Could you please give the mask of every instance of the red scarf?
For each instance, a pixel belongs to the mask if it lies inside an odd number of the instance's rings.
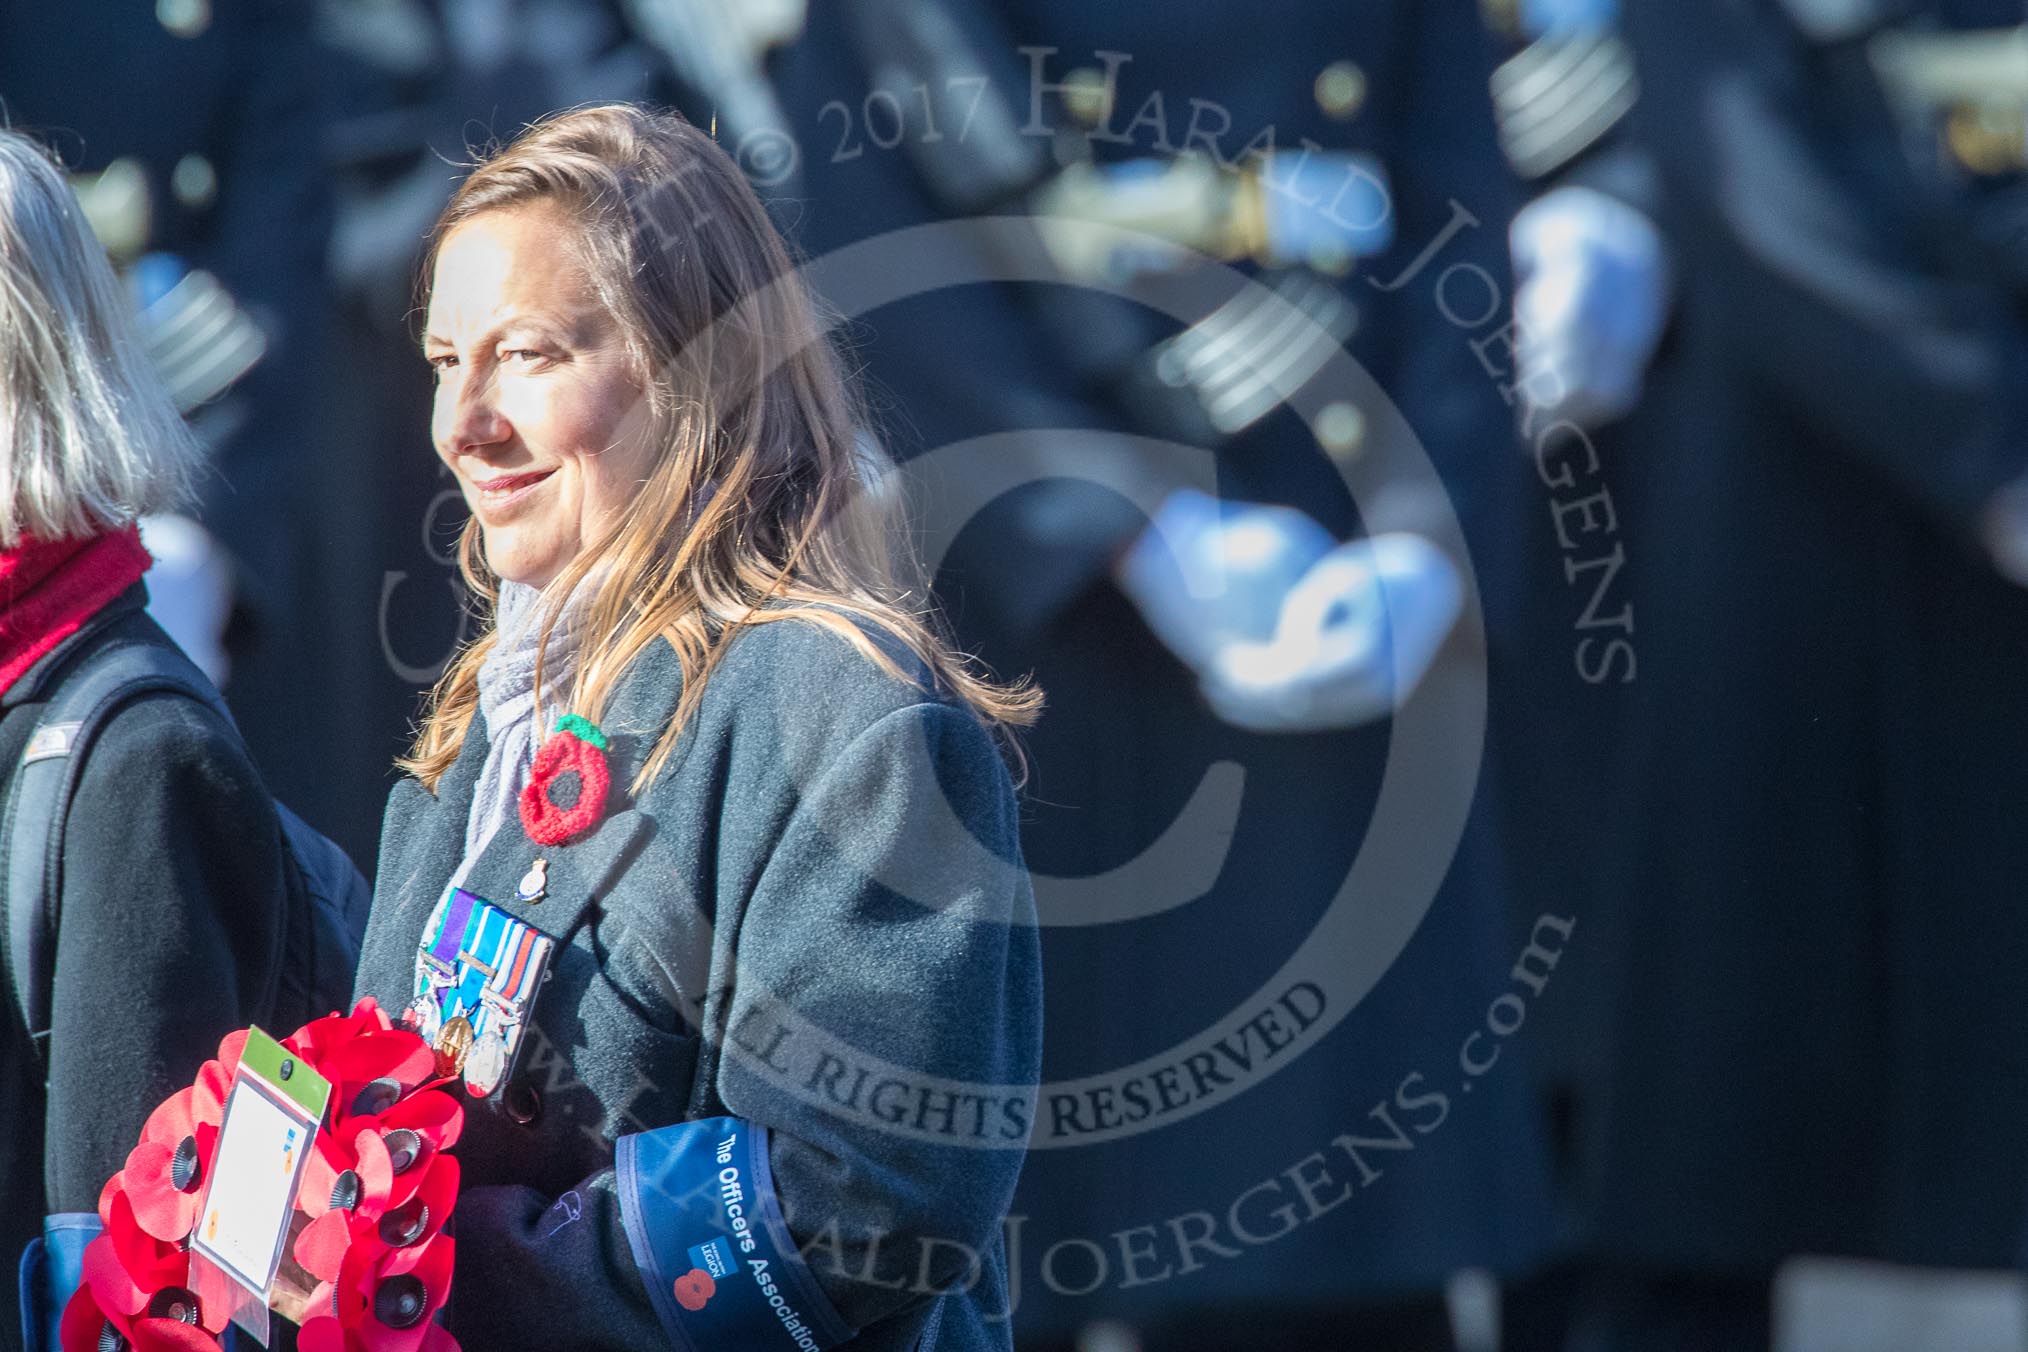
[[[90,537],[43,541],[25,537],[15,549],[0,551],[0,692],[9,688],[30,668],[141,577],[152,563],[135,525]]]

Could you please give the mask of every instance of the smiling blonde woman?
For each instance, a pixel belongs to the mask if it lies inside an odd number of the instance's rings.
[[[1039,1054],[1039,962],[1002,731],[1035,717],[1037,693],[991,682],[941,640],[863,480],[850,392],[781,241],[729,156],[689,123],[627,107],[596,107],[538,123],[466,179],[434,234],[424,352],[438,379],[432,439],[472,508],[463,563],[495,622],[444,676],[390,805],[359,986],[431,1038],[470,1091],[451,1331],[470,1347],[978,1349],[1008,1347],[1000,1224],[1020,1165]],[[547,958],[547,976],[508,977],[499,942]]]

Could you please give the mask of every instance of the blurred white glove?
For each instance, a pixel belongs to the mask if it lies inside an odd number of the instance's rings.
[[[1289,593],[1272,637],[1264,642],[1239,641],[1222,646],[1204,677],[1203,689],[1213,708],[1229,723],[1255,732],[1301,732],[1352,727],[1387,716],[1411,695],[1432,663],[1463,607],[1463,582],[1453,562],[1427,540],[1413,534],[1389,533],[1343,544],[1316,563]]]
[[[230,662],[222,641],[232,610],[234,587],[231,562],[212,536],[198,522],[176,514],[144,517],[140,520],[141,541],[155,560],[147,578],[149,596],[148,613],[219,689],[224,688],[230,677]]]
[[[1153,633],[1187,666],[1202,677],[1222,647],[1237,641],[1264,640],[1274,633],[1290,590],[1335,541],[1312,517],[1291,508],[1244,503],[1225,503],[1193,489],[1172,492],[1115,568],[1119,585],[1140,611]]]
[[[1590,430],[1628,413],[1640,398],[1646,369],[1660,339],[1671,303],[1672,270],[1666,243],[1645,214],[1605,194],[1580,186],[1558,188],[1526,206],[1511,224],[1510,241],[1517,283],[1515,302],[1517,373],[1533,409]]]
[[[2028,475],[2016,478],[1994,493],[1986,506],[1978,524],[1979,532],[1993,562],[2004,577],[2017,586],[2028,587]]]
[[[1530,40],[1546,37],[1567,38],[1610,30],[1617,23],[1619,7],[1617,0],[1519,0],[1518,16],[1521,33]]]

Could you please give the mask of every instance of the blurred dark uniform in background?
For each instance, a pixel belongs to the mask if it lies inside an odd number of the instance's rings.
[[[73,6],[7,0],[0,4],[0,97],[11,125],[49,143],[74,175],[95,228],[146,304],[142,327],[167,382],[212,456],[197,517],[230,554],[236,620],[225,636],[232,665],[227,695],[270,788],[321,825],[344,811],[320,767],[335,731],[326,715],[337,694],[321,656],[332,640],[315,621],[323,581],[319,546],[329,506],[358,498],[358,475],[331,473],[340,460],[319,413],[329,383],[324,255],[331,217],[330,182],[321,147],[325,108],[308,1],[112,0]]]
[[[1579,1161],[1589,1174],[1579,1234],[1582,1263],[1570,1348],[1751,1348],[1768,1344],[1770,1278],[1790,1254],[1852,1255],[1934,1266],[2005,1267],[2017,1262],[2028,1181],[2028,1053],[2009,1037],[2028,960],[2028,914],[2009,902],[2028,866],[2028,840],[2014,819],[2028,785],[2028,598],[2020,590],[2020,484],[2028,463],[2028,329],[2022,321],[2024,87],[1953,81],[1982,63],[1936,61],[1940,34],[2020,24],[2019,4],[1718,0],[1696,6],[1631,0],[1623,20],[1642,86],[1631,133],[1657,174],[1649,209],[1674,258],[1675,308],[1639,412],[1597,440],[1625,552],[1616,586],[1635,623],[1637,657],[1605,773],[1621,804],[1596,828],[1615,941],[1614,979],[1591,1027],[1607,1040]],[[1574,445],[1549,459],[1591,473],[1590,450]],[[2003,55],[2014,40],[1988,32],[1975,43]]]
[[[1045,687],[1023,840],[1046,917],[1089,906],[1115,923],[1049,926],[1049,1079],[1074,1079],[1154,1056],[1252,993],[1325,914],[1366,833],[1393,728],[1267,734],[1244,706],[1215,715],[1143,572],[1149,520],[1196,491],[1219,498],[1295,562],[1369,532],[1432,538],[1478,586],[1416,700],[1452,699],[1488,666],[1487,769],[1460,847],[1426,919],[1376,988],[1320,1046],[1217,1108],[1118,1142],[1037,1150],[1016,1208],[1017,1331],[1029,1347],[1445,1347],[1444,1280],[1463,1267],[1524,1276],[1557,1252],[1565,1265],[1509,1312],[1512,1347],[1745,1349],[1765,1343],[1771,1274],[1796,1252],[1998,1268],[2018,1261],[2028,1188],[2028,1054],[2008,1038],[2028,957],[2018,806],[2028,785],[2028,326],[2028,98],[2014,0],[1632,0],[1620,28],[1528,26],[1526,2],[1487,4],[1507,49],[1489,98],[1486,31],[1468,1],[1095,7],[1038,0],[779,0],[168,0],[59,6],[0,0],[0,92],[12,123],[52,139],[153,314],[168,374],[216,456],[201,516],[235,557],[245,629],[229,693],[274,789],[370,862],[391,757],[466,623],[451,550],[464,510],[433,454],[413,314],[421,240],[475,148],[552,109],[610,98],[670,102],[720,133],[798,243],[814,256],[912,226],[1001,214],[1113,220],[1236,264],[1280,300],[1211,286],[1172,259],[1087,253],[1048,226],[919,246],[973,252],[976,276],[1048,253],[1063,284],[954,286],[851,317],[880,437],[927,499],[941,595],[965,646]],[[1525,334],[1504,345],[1509,222],[1515,229]],[[1331,1140],[1393,1126],[1407,1143],[1354,1164]],[[1541,1124],[1561,1144],[1563,1224],[1552,1238]],[[1342,340],[1373,385],[1321,394]],[[1412,441],[1430,454],[1449,504],[1415,496]],[[1488,1040],[1489,1002],[1513,995],[1526,1026]],[[1515,953],[1545,936],[1568,946],[1521,981]],[[1293,188],[1261,191],[1266,129]],[[1460,1067],[1471,1036],[1501,1059],[1484,1075]]]
[[[922,531],[934,542],[959,529],[937,583],[960,640],[1004,675],[1034,672],[1050,706],[1024,742],[1032,759],[1023,841],[1046,921],[1048,1080],[1101,1073],[1155,1055],[1236,1006],[1293,952],[1330,904],[1363,839],[1389,746],[1390,727],[1260,736],[1221,721],[1114,578],[1166,496],[1184,487],[1307,512],[1334,537],[1438,527],[1442,511],[1390,477],[1419,437],[1464,525],[1497,647],[1513,536],[1503,520],[1526,478],[1506,406],[1468,342],[1500,327],[1510,189],[1493,135],[1484,26],[1468,0],[1417,1],[1355,12],[1304,4],[1097,7],[1046,3],[821,5],[770,68],[801,161],[755,175],[797,244],[815,258],[926,222],[1032,212],[1106,220],[1132,216],[1109,191],[1156,184],[1175,192],[1174,221],[1145,217],[1137,227],[1215,254],[1201,230],[1270,126],[1279,166],[1303,154],[1340,189],[1348,152],[1388,185],[1385,229],[1323,242],[1311,257],[1230,257],[1316,318],[1299,332],[1240,322],[1242,308],[1185,315],[1195,330],[1100,290],[1132,267],[1066,264],[1062,284],[950,286],[849,317],[879,432],[929,500]],[[1449,1347],[1443,1283],[1461,1267],[1515,1271],[1535,1260],[1547,1235],[1544,1184],[1520,1037],[1497,1072],[1468,1083],[1458,1057],[1515,963],[1484,796],[1426,919],[1375,989],[1320,1046],[1220,1107],[1113,1143],[1032,1150],[1017,1203],[1020,1341],[1027,1347]],[[1263,375],[1280,362],[1309,378],[1342,339],[1374,382],[1306,426]],[[1442,698],[1483,655],[1477,624],[1465,625],[1415,698]],[[970,235],[912,243],[941,270],[965,250],[986,279],[1005,261]],[[1329,1145],[1339,1133],[1386,1135],[1400,1125],[1398,1153],[1369,1156],[1370,1179]],[[1207,1247],[1180,1249],[1192,1211],[1216,1219]],[[1139,916],[1113,924],[1063,924],[1079,905]],[[761,142],[721,121],[720,141],[736,151]],[[1470,773],[1479,751],[1462,732],[1452,753]],[[1481,270],[1455,274],[1441,304],[1435,279],[1454,263]],[[876,250],[852,269],[908,267]],[[947,449],[1006,433],[978,456]],[[1342,216],[1374,225],[1354,196]]]
[[[1612,0],[1488,0],[1483,8],[1504,55],[1491,82],[1502,147],[1529,200],[1511,229],[1516,275],[1514,344],[1486,354],[1512,398],[1527,473],[1512,507],[1523,567],[1510,580],[1522,640],[1503,649],[1502,687],[1513,715],[1494,721],[1494,790],[1509,841],[1507,878],[1518,931],[1553,910],[1577,921],[1577,936],[1530,1021],[1544,1128],[1554,1150],[1558,1211],[1556,1260],[1510,1289],[1502,1311],[1503,1349],[1548,1352],[1566,1345],[1579,1268],[1591,1257],[1600,1116],[1618,1043],[1614,1009],[1637,898],[1630,889],[1634,788],[1655,770],[1630,738],[1643,700],[1648,616],[1632,606],[1628,576],[1643,565],[1668,568],[1625,524],[1626,479],[1664,437],[1687,450],[1698,434],[1687,423],[1671,427],[1645,379],[1669,316],[1673,280],[1667,248],[1652,222],[1660,192],[1651,157],[1629,130],[1640,84]]]

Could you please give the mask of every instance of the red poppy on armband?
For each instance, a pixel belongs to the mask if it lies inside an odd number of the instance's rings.
[[[519,797],[519,814],[526,833],[536,843],[547,846],[562,846],[593,829],[604,815],[610,784],[607,738],[596,725],[576,714],[560,716],[552,735],[536,755],[527,784]]]
[[[619,1138],[615,1147],[615,1183],[629,1247],[659,1319],[674,1346],[708,1352],[825,1352],[856,1335],[818,1286],[788,1230],[774,1187],[765,1128],[742,1119],[722,1117],[694,1120]]]

